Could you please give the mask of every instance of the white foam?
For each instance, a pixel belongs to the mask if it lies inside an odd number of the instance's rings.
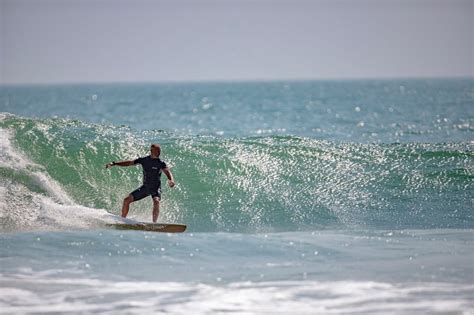
[[[110,314],[206,314],[227,313],[250,314],[341,314],[364,313],[392,314],[446,312],[466,312],[474,310],[474,303],[470,297],[474,292],[474,286],[467,284],[433,283],[396,284],[366,281],[329,281],[325,282],[311,281],[282,281],[254,283],[250,282],[241,282],[218,285],[197,283],[175,282],[112,281],[84,278],[62,278],[33,275],[20,277],[0,275],[3,286],[0,290],[0,306],[5,313],[56,312],[98,312]]]
[[[5,187],[1,186],[0,187],[0,218],[2,217],[6,210],[6,194],[7,190]]]
[[[10,139],[12,134],[7,130],[0,128],[0,167],[7,167],[15,169],[25,169],[28,164],[32,164],[26,161],[26,159],[16,152],[13,148]]]
[[[102,209],[89,208],[79,205],[69,205],[59,204],[47,197],[41,195],[37,195],[33,198],[40,206],[40,215],[39,220],[51,229],[90,228],[102,224],[106,222],[110,223],[114,223],[118,220],[118,217],[113,215]]]
[[[11,141],[12,135],[10,131],[0,128],[0,166],[23,173],[33,180],[46,192],[47,196],[31,191],[24,185],[10,181],[1,181],[0,186],[0,218],[8,218],[8,222],[14,226],[3,227],[7,230],[34,230],[41,229],[54,230],[70,228],[88,228],[106,223],[121,222],[125,220],[102,209],[89,208],[76,204],[59,183],[49,176],[42,166],[30,161],[22,154],[15,150]]]
[[[15,150],[11,142],[11,133],[7,130],[0,128],[0,166],[16,170],[20,170],[25,172],[32,178],[56,200],[61,203],[68,204],[73,204],[73,201],[55,180],[53,179],[45,172],[43,167],[30,161],[23,155]]]

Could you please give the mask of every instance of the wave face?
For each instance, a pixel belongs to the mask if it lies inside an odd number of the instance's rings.
[[[472,195],[474,174],[474,144],[470,142],[431,144],[416,143],[394,144],[364,144],[324,141],[301,137],[285,136],[240,137],[186,136],[160,131],[149,130],[139,131],[127,127],[102,124],[92,124],[77,120],[61,119],[32,119],[3,113],[0,123],[1,132],[0,177],[0,219],[2,230],[49,228],[56,226],[83,226],[85,221],[93,225],[108,211],[118,215],[123,197],[141,184],[141,169],[136,167],[104,169],[104,165],[109,161],[131,159],[148,154],[149,143],[162,143],[162,158],[171,166],[178,184],[175,189],[164,187],[160,221],[185,222],[193,231],[231,231],[248,232],[305,230],[328,227],[395,228],[474,228]],[[142,220],[151,220],[151,201],[147,199],[131,205],[130,217]]]

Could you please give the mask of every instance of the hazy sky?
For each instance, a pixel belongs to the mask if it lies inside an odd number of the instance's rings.
[[[115,81],[173,81],[208,80],[361,78],[474,76],[474,37],[473,33],[474,0],[371,0],[312,0],[169,0],[165,1],[83,0],[0,0],[0,83],[92,82]]]

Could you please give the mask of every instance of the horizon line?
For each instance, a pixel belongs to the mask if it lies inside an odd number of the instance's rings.
[[[270,79],[266,78],[246,79],[211,79],[171,80],[130,80],[108,81],[71,81],[31,82],[12,82],[0,83],[0,87],[17,86],[55,86],[78,85],[109,85],[132,84],[197,84],[236,83],[261,83],[284,82],[337,82],[360,81],[395,81],[404,80],[408,81],[415,80],[465,80],[474,79],[474,74],[472,75],[434,76],[421,76],[379,77],[358,77],[336,78],[288,78]]]

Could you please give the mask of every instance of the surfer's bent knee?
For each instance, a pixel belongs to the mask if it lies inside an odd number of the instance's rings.
[[[153,198],[153,203],[158,203],[159,205],[160,201],[160,198],[158,197],[153,197],[152,200]]]
[[[125,198],[124,199],[125,202],[129,202],[130,203],[134,201],[134,199],[133,195],[129,194],[131,195],[129,195]]]

